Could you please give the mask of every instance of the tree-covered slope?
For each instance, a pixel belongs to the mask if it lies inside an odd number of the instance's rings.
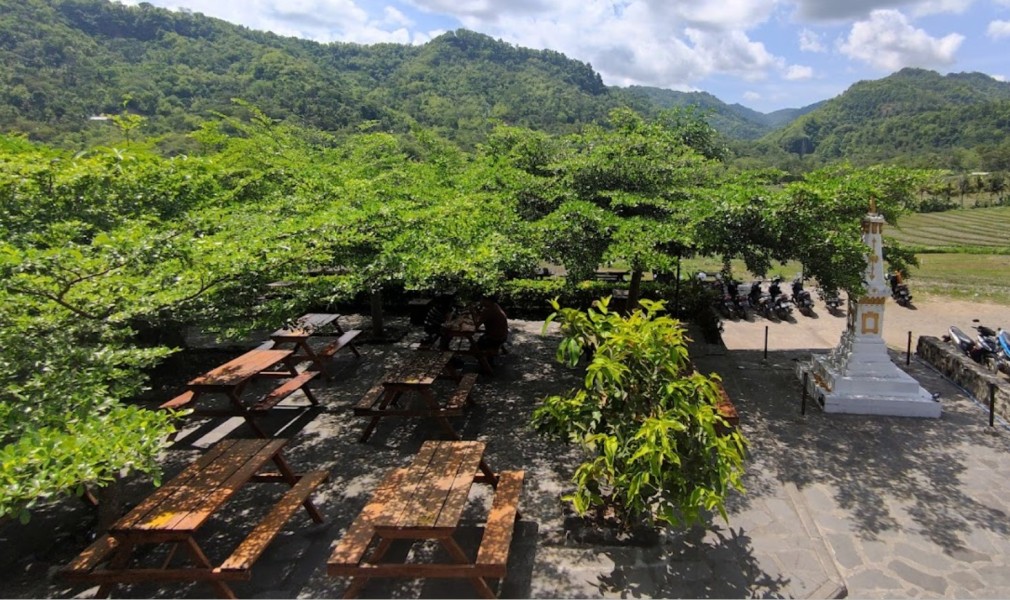
[[[961,73],[942,76],[935,72],[918,69],[905,69],[880,80],[859,82],[842,94],[765,138],[794,154],[814,156],[826,162],[843,158],[864,163],[897,160],[933,166],[960,168],[969,163],[982,164],[1006,147],[1010,131],[1010,83],[1001,82],[980,73]]]
[[[115,130],[108,122],[88,120],[94,115],[119,113],[125,108],[146,118],[143,134],[183,133],[213,112],[234,112],[233,98],[242,98],[278,119],[294,118],[310,126],[329,131],[349,130],[372,120],[385,130],[402,131],[419,123],[469,147],[483,138],[494,120],[558,133],[604,119],[612,108],[629,104],[647,116],[671,106],[698,105],[711,114],[712,125],[727,135],[751,139],[768,131],[756,112],[734,109],[707,94],[687,94],[647,88],[608,88],[591,66],[550,50],[529,50],[465,30],[446,33],[421,46],[381,44],[367,46],[344,43],[323,44],[256,31],[198,14],[168,11],[145,4],[131,7],[102,0],[0,0],[0,131],[24,133],[35,139],[77,147],[114,138]]]

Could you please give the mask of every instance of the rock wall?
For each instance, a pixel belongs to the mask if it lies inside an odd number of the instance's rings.
[[[987,370],[964,354],[950,342],[931,336],[919,336],[916,352],[919,357],[934,367],[949,379],[968,391],[983,405],[988,406],[991,386],[995,386],[995,413],[1010,423],[1010,383],[1006,378]]]

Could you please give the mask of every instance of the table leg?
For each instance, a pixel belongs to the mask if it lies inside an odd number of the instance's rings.
[[[243,405],[240,399],[241,390],[245,387],[242,385],[231,391],[227,394],[231,402],[236,409],[238,415],[242,416],[250,427],[255,432],[258,437],[265,439],[269,437],[265,431],[255,422],[250,411]]]
[[[194,540],[190,536],[186,540],[186,546],[194,560],[198,565],[209,569],[214,569],[209,560]],[[233,599],[238,598],[225,582],[219,580],[211,579],[210,582],[221,598]]]
[[[115,553],[108,563],[108,570],[117,570],[125,568],[131,557],[133,549],[135,545],[132,541],[123,540],[121,546],[115,550]],[[96,593],[96,598],[107,598],[113,589],[114,583],[102,583]]]
[[[297,342],[297,344],[304,352],[307,358],[314,366],[318,370],[322,372],[324,369],[324,364],[317,354],[313,351],[307,339],[306,340]]]
[[[468,564],[472,562],[458,545],[452,537],[444,537],[439,540],[443,546],[454,560],[459,563]],[[483,598],[496,598],[496,594],[491,589],[482,577],[471,577],[470,580],[476,589],[479,596]]]
[[[440,426],[452,440],[462,440],[446,417],[441,414],[441,409],[430,388],[425,388],[419,392],[432,412],[433,416]]]
[[[294,472],[280,453],[279,451],[272,459],[286,482],[293,487],[300,478]],[[318,510],[310,500],[306,499],[302,504],[314,522],[320,523],[324,522],[324,518]]]
[[[387,408],[390,404],[394,404],[401,394],[401,392],[390,389],[386,389],[376,411],[380,413]],[[372,417],[359,439],[360,444],[366,442],[369,438],[378,424],[381,414]]]
[[[379,543],[371,555],[364,562],[375,564],[382,558],[392,545],[392,539],[380,538]],[[354,576],[344,594],[343,598],[354,598],[369,580],[369,576]]]

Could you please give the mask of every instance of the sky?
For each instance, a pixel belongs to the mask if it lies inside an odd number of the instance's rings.
[[[204,14],[254,29],[323,42],[422,44],[445,32],[464,27],[521,47],[554,50],[592,65],[608,86],[643,85],[682,91],[707,91],[727,103],[738,103],[761,112],[804,106],[839,95],[857,81],[878,79],[907,66],[944,72],[982,72],[1005,82],[1010,76],[1010,0],[147,0],[152,5]],[[139,0],[123,0],[123,4],[137,4]]]

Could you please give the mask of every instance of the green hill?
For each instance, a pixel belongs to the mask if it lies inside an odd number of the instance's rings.
[[[763,139],[799,156],[810,155],[823,162],[845,159],[864,164],[891,161],[927,167],[1006,169],[1000,163],[1010,152],[1010,83],[1001,82],[980,73],[961,73],[942,76],[935,72],[918,69],[905,69],[882,79],[856,83],[845,92]]]
[[[381,44],[367,46],[344,43],[323,44],[256,31],[198,14],[168,11],[146,4],[130,7],[101,0],[0,0],[0,131],[27,133],[31,138],[73,147],[102,141],[115,133],[109,124],[88,120],[94,115],[120,113],[124,97],[129,96],[128,111],[147,117],[144,134],[184,133],[213,112],[234,112],[233,97],[248,101],[273,118],[293,118],[325,131],[342,131],[373,120],[386,130],[404,131],[417,122],[469,147],[480,140],[495,120],[560,133],[602,118],[615,106],[632,105],[647,115],[673,105],[695,104],[712,111],[715,126],[728,134],[755,137],[769,128],[707,94],[681,95],[663,90],[656,94],[605,86],[591,66],[553,51],[525,49],[465,30],[446,33],[421,46]]]

